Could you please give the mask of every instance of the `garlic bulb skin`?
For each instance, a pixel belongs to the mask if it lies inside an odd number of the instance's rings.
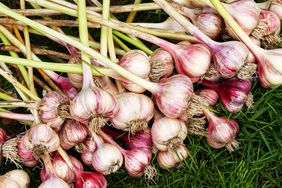
[[[232,152],[235,149],[239,147],[239,143],[235,140],[236,135],[239,133],[239,126],[237,122],[235,120],[226,118],[227,117],[219,117],[217,116],[212,112],[205,108],[204,112],[207,119],[209,123],[208,126],[207,141],[210,146],[216,149],[223,148],[221,147],[226,147],[228,151]]]
[[[151,69],[150,65],[149,58],[143,51],[139,50],[131,50],[120,59],[119,64],[121,66],[127,70],[144,79],[149,80],[150,69]],[[122,79],[121,82],[124,87],[128,90],[135,93],[142,93],[146,91],[146,89],[132,82],[125,79]]]
[[[272,49],[274,50],[269,50],[265,51],[264,55],[262,58],[262,62],[259,62],[258,65],[258,73],[261,85],[266,88],[269,88],[282,85],[282,64],[281,60],[282,50],[280,49]]]
[[[115,116],[115,115],[119,110],[116,99],[115,97],[103,90],[95,86],[92,86],[88,88],[83,90],[71,101],[70,110],[73,119],[89,126],[90,130],[90,131],[95,132],[97,131],[106,124],[106,120]]]
[[[194,44],[187,47],[182,45],[178,46],[179,50],[178,52],[181,58],[175,59],[175,66],[178,73],[186,75],[190,78],[197,78],[203,75],[207,72],[210,65],[212,56],[208,48],[205,46],[201,44]]]
[[[154,147],[161,151],[173,150],[183,143],[184,140],[187,136],[187,128],[184,122],[180,120],[164,117],[154,122],[151,129],[152,139]]]
[[[242,43],[237,41],[229,41],[222,43],[217,49],[216,47],[214,51],[213,49],[213,54],[214,64],[216,69],[220,74],[223,78],[230,78],[234,77],[237,73],[247,61],[249,55],[249,51],[247,47]]]
[[[147,167],[150,166],[151,161],[153,156],[150,148],[135,148],[135,149],[127,150],[127,155],[125,155],[125,167],[127,171],[128,174],[133,177],[140,177],[144,174]]]
[[[59,134],[60,138],[60,143],[63,149],[68,150],[77,144],[84,141],[86,138],[88,134],[88,130],[87,126],[76,121],[72,120],[67,120],[63,125],[63,127]]]
[[[51,177],[42,183],[40,185],[38,188],[70,188],[69,184],[68,184],[64,181],[61,179],[54,176],[52,177]]]
[[[272,2],[269,10],[277,14],[280,20],[282,20],[282,1],[280,0],[273,0]]]
[[[30,183],[30,178],[28,174],[23,170],[16,169],[11,171],[10,171],[5,174],[4,177],[14,181],[22,188],[28,188]]]
[[[12,179],[8,178],[4,176],[0,176],[0,188],[22,188],[17,182]]]
[[[38,105],[38,111],[40,118],[43,123],[45,123],[55,129],[60,129],[60,128],[63,123],[65,119],[64,115],[68,115],[69,98],[66,96],[62,94],[55,92],[50,92],[45,95],[41,100]]]
[[[229,11],[232,16],[235,20],[245,32],[245,33],[249,35],[257,25],[259,20],[260,9],[258,7],[255,2],[256,1],[250,0],[240,0],[242,1],[238,1],[231,4],[225,4],[225,6]],[[233,39],[237,39],[237,37],[232,30],[228,24],[226,24],[226,28],[228,33]]]
[[[117,147],[114,146],[110,144],[104,143],[94,152],[92,160],[92,165],[96,171],[101,173],[105,175],[107,175],[115,172],[122,166],[123,162],[123,158],[122,154]]]
[[[203,32],[212,39],[217,39],[221,33],[223,28],[223,21],[219,15],[211,13],[202,13],[198,15],[197,18],[195,25]]]
[[[30,128],[30,129],[28,132],[28,136],[29,140],[32,145],[34,154],[38,156],[37,151],[42,152],[42,146],[45,148],[48,153],[49,153],[53,152],[57,150],[60,144],[60,142],[58,134],[48,126],[45,124],[39,124]]]
[[[168,169],[176,167],[180,164],[179,163],[187,159],[188,157],[189,152],[187,148],[182,144],[173,151],[159,151],[157,155],[157,160],[160,167],[164,169]]]
[[[199,96],[201,96],[205,101],[208,105],[212,106],[214,105],[218,102],[219,96],[216,91],[212,89],[205,88],[203,89],[202,89],[197,92]]]
[[[186,110],[188,110],[188,101],[192,98],[193,92],[194,91],[192,82],[190,78],[182,74],[172,75],[171,77],[162,79],[159,83],[161,88],[160,93],[154,94],[158,106],[161,112],[166,116],[172,118],[182,118]]]
[[[166,78],[172,75],[174,68],[174,62],[173,58],[170,53],[160,48],[156,50],[153,53],[150,58],[151,69],[150,74],[149,76],[151,81],[156,82],[157,82],[162,78]]]
[[[132,133],[143,130],[147,128],[147,122],[151,120],[154,114],[154,105],[151,99],[145,95],[141,94],[137,94],[128,92],[127,93],[123,93],[117,96],[118,106],[119,104],[120,109],[119,111],[114,118],[111,119],[111,122],[114,127],[125,131],[129,131]]]

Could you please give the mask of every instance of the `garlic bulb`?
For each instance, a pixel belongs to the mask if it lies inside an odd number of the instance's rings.
[[[135,74],[144,79],[149,80],[150,68],[151,70],[149,59],[147,55],[142,51],[138,50],[132,50],[126,54],[120,59],[119,64],[121,66],[125,69]],[[121,82],[124,87],[128,90],[132,92],[138,93],[142,93],[147,90],[146,89],[132,82],[125,79],[122,79]]]
[[[123,158],[122,154],[118,148],[110,144],[104,143],[94,152],[92,160],[92,165],[96,171],[101,173],[105,175],[107,175],[115,172],[120,168],[123,163]]]
[[[115,117],[111,119],[111,122],[114,127],[125,131],[129,131],[132,133],[146,129],[148,127],[147,123],[151,120],[154,114],[154,105],[151,99],[145,95],[141,94],[129,93],[123,93],[117,96],[117,98],[118,104],[120,108],[119,112],[117,113]]]
[[[38,111],[40,118],[43,123],[45,123],[55,129],[60,129],[65,119],[69,117],[69,98],[66,96],[62,94],[55,92],[50,92],[45,95],[41,100],[38,105]]]
[[[156,82],[157,82],[162,78],[166,78],[170,76],[173,72],[174,66],[174,62],[173,58],[170,54],[170,53],[160,48],[156,50],[153,53],[150,58],[151,70],[149,76],[151,81]]]
[[[63,149],[67,150],[71,148],[77,144],[84,141],[86,138],[88,134],[88,128],[86,127],[87,126],[76,121],[71,120],[67,120],[63,125],[63,127],[59,134],[60,138],[60,143]]]
[[[205,100],[208,105],[212,106],[216,104],[218,102],[219,96],[215,90],[214,89],[210,89],[204,88],[206,89],[202,89],[197,92],[199,96],[200,96]]]
[[[183,143],[183,142],[187,135],[187,128],[184,122],[180,120],[176,119],[173,119],[165,117],[154,122],[151,129],[152,139],[154,147],[161,151],[173,150]]]
[[[88,124],[90,131],[95,132],[99,131],[99,129],[105,125],[108,118],[111,118],[115,116],[115,115],[119,110],[115,97],[101,89],[95,86],[92,86],[87,89],[82,90],[71,102],[70,108],[70,112],[73,118],[74,119],[84,124]]]
[[[3,188],[22,188],[17,182],[12,179],[4,177],[5,176],[0,176],[0,187]]]
[[[219,15],[212,13],[202,13],[198,15],[197,16],[195,24],[200,30],[212,39],[217,39],[220,35],[222,31],[224,25],[223,21]]]
[[[187,75],[190,79],[197,78],[191,81],[196,81],[196,80],[207,72],[210,65],[211,59],[212,57],[210,52],[208,48],[205,46],[201,44],[194,44],[189,46],[179,45],[177,46],[178,50],[177,53],[180,55],[178,59],[175,59],[175,66],[178,73],[181,74]]]
[[[226,117],[219,117],[217,116],[212,112],[205,108],[204,112],[207,119],[209,123],[208,127],[207,140],[209,145],[214,148],[217,149],[221,148],[226,147],[228,151],[232,152],[233,151],[239,147],[239,143],[235,140],[236,135],[239,133],[239,128],[238,124],[235,120],[231,119],[227,119]]]
[[[95,152],[90,152],[86,151],[88,152],[81,153],[81,159],[84,164],[90,166],[92,165],[92,161],[94,153]]]
[[[167,150],[169,151],[159,151],[157,155],[157,159],[158,163],[161,168],[166,169],[177,167],[180,163],[188,158],[189,151],[183,144],[179,146],[173,151]]]
[[[4,173],[4,177],[9,179],[15,182],[19,185],[20,188],[28,188],[30,183],[30,178],[28,174],[23,170],[17,169],[10,171],[5,174]],[[10,186],[6,186],[8,187],[10,188]],[[11,188],[13,188],[12,185]],[[1,188],[1,183],[0,186]]]
[[[39,125],[32,126],[28,132],[27,134],[28,136],[28,140],[31,144],[32,149],[33,153],[35,156],[35,158],[39,158],[44,155],[45,155],[46,152],[50,153],[56,151],[58,148],[60,144],[59,135],[58,137],[57,133],[48,126],[44,124],[37,124]]]
[[[225,4],[225,6],[229,11],[232,16],[240,26],[245,32],[245,33],[249,35],[257,25],[259,20],[260,9],[258,7],[255,2],[256,1],[250,0],[240,0],[242,1],[238,1],[231,4]],[[237,39],[237,37],[227,23],[226,26],[227,31],[232,38]]]
[[[55,173],[57,177],[62,179],[63,180],[68,183],[72,183],[75,182],[75,175],[74,173],[67,164],[61,156],[57,153],[53,159],[52,160],[52,164],[54,168]],[[46,168],[44,165],[43,167],[40,174],[40,176],[42,181],[46,181],[52,174],[46,170]],[[76,169],[83,170],[83,167],[80,161],[75,158],[71,156],[69,156],[70,159],[72,163]]]
[[[38,188],[70,188],[70,187],[66,182],[61,179],[54,176],[51,177],[46,180],[47,181],[42,182]]]

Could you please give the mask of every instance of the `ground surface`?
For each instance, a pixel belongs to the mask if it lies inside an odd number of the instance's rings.
[[[128,176],[123,168],[116,173],[107,177],[109,187],[152,187],[156,188],[173,187],[282,187],[282,106],[282,87],[271,90],[266,90],[261,88],[258,83],[255,83],[252,90],[255,97],[255,104],[252,110],[245,109],[238,114],[231,116],[238,120],[241,130],[241,134],[237,137],[240,144],[240,148],[231,154],[223,149],[219,150],[211,149],[206,143],[205,138],[194,136],[189,136],[186,143],[190,153],[189,159],[176,169],[170,170],[163,170],[159,169],[159,179],[154,183],[147,183],[143,178],[139,179],[134,179]],[[158,22],[164,20],[166,16],[163,12],[158,11],[142,12],[137,15],[138,20],[154,22]],[[39,167],[32,169],[27,169],[31,176],[32,180],[32,187],[37,187],[39,180]],[[0,166],[0,175],[16,167],[13,164],[7,163]],[[133,1],[125,0],[119,1],[111,1],[120,4],[130,3]],[[220,105],[219,110],[221,114],[227,114]],[[9,5],[16,6],[15,0],[10,0]],[[1,87],[9,87],[9,85],[1,82]],[[120,19],[126,18],[126,14],[120,16]],[[34,36],[33,41],[40,40]],[[153,163],[156,164],[156,159]]]

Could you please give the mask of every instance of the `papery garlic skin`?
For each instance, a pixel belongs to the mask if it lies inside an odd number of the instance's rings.
[[[65,119],[65,118],[69,116],[69,98],[66,96],[57,92],[50,92],[45,95],[41,100],[38,105],[38,111],[40,118],[43,123],[45,123],[55,129],[60,129],[60,128],[63,123]]]
[[[12,188],[22,188],[17,182],[12,179],[4,177],[5,176],[0,176],[0,187],[3,188],[9,188],[7,187]]]
[[[170,54],[170,53],[160,48],[156,50],[155,50],[153,54],[151,56],[149,61],[151,65],[151,70],[149,76],[151,81],[156,82],[163,78],[166,78],[172,75],[174,68],[174,62],[173,58]]]
[[[92,165],[96,171],[101,173],[105,175],[107,175],[115,172],[120,168],[123,163],[123,157],[121,153],[118,148],[110,144],[104,143],[94,152],[92,160]]]
[[[228,80],[216,83],[214,82],[210,82],[203,80],[202,83],[203,85],[215,90],[219,95],[223,104],[224,107],[231,113],[237,113],[241,111],[241,110],[245,103],[247,107],[251,107],[252,103],[253,103],[252,98],[252,96],[250,92],[251,91],[252,83],[250,80],[242,80],[234,78]]]
[[[150,68],[149,58],[143,51],[137,50],[131,50],[120,59],[119,64],[120,66],[138,76],[144,79],[149,80],[149,76],[151,67]],[[128,90],[132,92],[138,93],[142,93],[147,90],[146,89],[132,82],[125,79],[122,79],[121,82],[124,87]]]
[[[68,73],[68,77],[73,87],[78,88],[76,89],[81,89],[82,87],[83,80],[83,76],[80,74],[78,74]]]
[[[232,119],[228,119],[225,117],[220,117],[216,116],[213,112],[209,111],[206,109],[204,112],[206,116],[209,123],[208,128],[207,140],[209,145],[214,148],[217,149],[224,147],[226,147],[228,151],[232,152],[233,151],[239,147],[239,143],[235,140],[236,135],[239,133],[239,127],[238,123],[234,120]]]
[[[185,111],[188,110],[189,105],[188,103],[191,98],[192,98],[193,92],[193,86],[191,81],[188,77],[184,75],[178,74],[179,75],[175,75],[168,78],[163,79],[159,82],[160,86],[160,92],[153,95],[156,97],[156,101],[159,108],[162,113],[168,117],[173,118],[181,118],[185,115]]]
[[[69,184],[68,184],[64,181],[61,179],[54,176],[41,183],[39,187],[37,188],[56,188],[54,187],[63,188],[70,188]]]
[[[221,33],[223,28],[223,21],[219,15],[210,13],[202,13],[198,15],[197,18],[195,25],[204,33],[212,39],[217,39]]]
[[[59,137],[55,131],[45,124],[37,124],[39,125],[32,126],[28,132],[28,138],[30,142],[32,145],[32,149],[36,157],[39,157],[45,154],[44,152],[46,152],[50,153],[56,151],[60,145],[60,142]]]
[[[180,163],[188,158],[189,151],[188,150],[184,145],[181,145],[178,147],[173,151],[159,151],[157,155],[157,160],[160,167],[164,169],[168,169],[177,167]]]
[[[92,165],[92,161],[94,153],[95,152],[83,152],[85,153],[81,153],[81,159],[84,164],[90,166]]]
[[[84,124],[88,124],[90,128],[91,131],[98,131],[101,127],[105,125],[107,119],[110,118],[114,117],[115,115],[119,110],[115,97],[99,88],[94,86],[93,86],[83,90],[71,101],[70,110],[70,112],[72,116],[72,118]]]
[[[119,112],[117,113],[115,117],[111,119],[111,122],[114,127],[125,131],[129,131],[132,133],[143,130],[148,127],[147,122],[149,121],[153,118],[154,112],[154,105],[151,99],[145,95],[141,94],[129,93],[123,93],[117,96],[117,98],[118,104],[120,108]]]
[[[161,151],[173,150],[183,143],[183,142],[187,136],[187,128],[184,122],[180,120],[164,117],[154,122],[151,129],[152,139],[154,147]]]
[[[128,174],[133,177],[140,177],[144,174],[146,169],[150,164],[153,156],[151,150],[148,148],[134,148],[136,149],[129,150],[125,156],[125,167],[127,171]]]
[[[75,188],[106,188],[107,186],[107,181],[105,177],[101,174],[96,172],[88,172],[75,170],[76,178],[75,184]]]
[[[17,142],[17,146],[18,152],[19,157],[24,161],[31,161],[35,160],[34,156],[33,155],[32,149],[32,145],[29,139],[29,138],[28,134],[25,134],[21,136],[20,137]]]
[[[67,150],[71,148],[77,144],[84,141],[86,138],[88,134],[88,129],[85,125],[73,120],[67,120],[63,125],[62,129],[59,134],[60,138],[60,143],[63,149]]]
[[[269,10],[277,14],[278,15],[280,20],[282,20],[282,1],[280,0],[273,0],[272,2]]]
[[[5,178],[9,178],[9,179],[14,181],[22,188],[28,188],[30,184],[30,178],[28,174],[23,170],[17,169],[10,171],[5,174],[4,175]],[[1,183],[0,186],[1,188]],[[13,188],[12,186],[11,188]]]
[[[210,65],[211,59],[211,54],[208,48],[205,46],[201,44],[194,44],[187,47],[186,46],[182,46],[182,47],[178,46],[179,50],[175,50],[179,55],[180,58],[175,59],[176,69],[178,73],[187,75],[188,77],[192,78],[199,77],[203,75],[207,72]]]
[[[245,33],[249,35],[257,25],[259,20],[260,9],[258,7],[255,2],[256,1],[250,0],[242,0],[229,4],[225,4],[225,6],[229,11],[232,16],[235,20],[245,32]],[[237,39],[236,35],[234,33],[227,23],[226,27],[229,34],[232,38]]]
[[[281,61],[282,51],[281,49],[273,49],[275,50],[270,50],[266,51],[263,56],[260,57],[260,61],[258,63],[258,73],[260,82],[263,87],[268,88],[269,88],[282,85],[282,65]]]
[[[214,63],[215,67],[220,74],[223,78],[231,78],[235,76],[245,63],[246,62],[249,55],[249,51],[247,47],[242,43],[237,41],[228,41],[230,42],[225,42],[221,44],[218,48],[214,48],[216,49],[211,51],[213,51]]]
[[[152,129],[148,128],[146,130],[140,131],[129,137],[127,142],[126,144],[128,149],[141,148],[146,148],[151,149],[152,145],[152,141],[151,130]]]
[[[208,105],[212,106],[216,104],[218,102],[219,96],[215,90],[211,89],[204,88],[206,89],[201,89],[201,90],[197,92],[199,96],[200,96],[205,100]]]
[[[57,177],[63,180],[68,183],[72,183],[75,182],[75,175],[74,173],[69,167],[62,157],[57,153],[53,159],[52,160],[52,164]],[[75,158],[71,156],[69,156],[70,159],[72,163],[76,169],[83,170],[83,167],[80,161]],[[46,181],[50,175],[48,171],[47,172],[45,166],[43,166],[40,175],[42,181]]]
[[[261,31],[259,30],[258,32],[262,32],[257,34],[259,35],[252,35],[259,39],[265,37],[263,36],[269,35],[275,33],[279,34],[280,33],[280,29],[281,25],[280,24],[280,20],[278,16],[274,13],[270,11],[261,11],[260,14],[260,23],[261,21],[264,27],[265,28],[261,28]],[[260,29],[259,27],[258,29]]]
[[[99,87],[113,96],[119,95],[117,94],[119,93],[118,90],[116,86],[110,78],[106,77],[102,77],[99,81],[100,86],[97,87]]]

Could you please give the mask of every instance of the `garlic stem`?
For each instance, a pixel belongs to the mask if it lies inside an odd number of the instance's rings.
[[[30,91],[13,77],[11,74],[0,68],[0,75],[1,75],[15,87],[17,87],[18,88],[32,99],[36,101],[40,100],[40,98],[36,95]]]
[[[126,23],[131,23],[134,19],[136,15],[137,12],[135,11],[131,11],[128,16],[126,20]],[[133,4],[134,5],[138,5],[143,1],[141,0],[135,0]]]
[[[30,39],[29,30],[27,26],[23,26],[24,42],[26,49],[26,53],[27,59],[31,59],[31,48]],[[35,88],[34,84],[33,75],[33,69],[32,67],[28,67],[29,81],[28,86],[31,91],[32,92],[36,95],[38,95]],[[20,0],[20,8],[24,10],[25,8],[25,2],[24,0]]]
[[[34,116],[31,114],[24,114],[18,113],[8,112],[4,112],[0,111],[0,117],[3,118],[11,119],[15,120],[24,121],[34,121]]]
[[[78,0],[77,9],[78,9],[78,13],[79,31],[79,37],[82,45],[89,47],[88,36],[87,18],[86,15],[86,1],[84,0]],[[83,71],[83,83],[82,90],[87,89],[91,86],[94,86],[93,78],[91,69],[89,66],[90,62],[91,62],[90,58],[85,52],[81,52],[82,65]]]
[[[36,107],[36,103],[31,101],[0,101],[0,108],[9,107],[7,108],[16,107],[21,107],[30,108],[34,108]]]
[[[29,76],[27,71],[25,67],[21,65],[18,65],[18,67],[24,79],[26,84],[28,84],[29,80]],[[2,41],[5,45],[9,45],[11,44],[10,42],[4,34],[0,32],[0,37]],[[19,57],[17,53],[13,52],[9,52],[12,57]]]
[[[100,64],[105,65],[113,69],[118,73],[129,80],[138,84],[143,87],[152,92],[157,92],[158,90],[158,85],[145,80],[135,75],[112,62],[107,58],[98,53],[94,50],[89,48],[78,42],[70,38],[65,35],[58,32],[43,25],[35,22],[30,19],[29,19],[14,12],[9,8],[2,3],[0,3],[0,12],[4,13],[9,16],[17,20],[19,20],[33,28],[45,34],[61,40],[85,52],[92,57],[97,59],[100,63]]]
[[[60,146],[59,147],[57,150],[58,152],[65,161],[69,168],[73,171],[76,171],[74,170],[75,168],[72,162],[71,161],[70,157],[68,155],[64,149]]]
[[[44,163],[46,170],[47,171],[51,174],[55,176],[56,176],[56,172],[55,171],[49,155],[47,152],[48,151],[45,151],[43,157],[42,155],[42,159]]]
[[[82,66],[79,64],[64,64],[49,62],[45,62],[32,60],[28,60],[24,58],[17,58],[9,56],[1,55],[0,56],[0,61],[10,64],[13,64],[26,66],[43,69],[61,72],[69,73],[73,73],[82,74]],[[110,76],[114,78],[118,77],[117,76],[117,74],[113,71],[110,69],[105,68],[97,67],[91,65],[93,75],[98,76]]]
[[[18,99],[6,94],[7,93],[0,92],[0,99],[7,101],[19,101],[19,99]]]
[[[108,50],[107,45],[108,39],[107,34],[108,36],[108,28],[104,26],[101,26],[101,30],[100,45],[101,43],[100,51],[101,55],[105,56],[106,58],[107,56]],[[108,20],[109,18],[109,13],[110,1],[108,0],[103,0],[102,7],[102,17],[103,19]]]
[[[152,52],[149,48],[145,47],[135,40],[127,36],[122,33],[117,31],[113,31],[113,35],[114,34],[119,37],[130,43],[143,51],[149,55],[152,55],[153,51]]]
[[[190,36],[176,33],[172,33],[160,31],[153,30],[145,28],[139,27],[112,19],[109,21],[117,23],[117,26],[119,26],[119,28],[129,28],[154,35],[161,37],[182,40],[187,40],[191,42],[197,43],[199,41],[194,37]],[[77,10],[76,6],[72,9],[73,8],[68,8],[55,3],[50,2],[43,0],[27,0],[27,1],[36,3],[47,8],[59,11],[66,14],[76,17],[78,15],[76,14]],[[87,17],[90,22],[99,23],[101,24],[101,19],[101,15],[95,12],[87,10]],[[105,25],[109,27],[112,27],[108,25],[107,25],[104,23],[101,25]],[[122,30],[118,29],[116,29],[120,31]],[[124,26],[125,27],[120,27],[120,26]],[[104,20],[102,19],[102,21],[106,21]]]
[[[143,4],[134,5],[136,4],[120,5],[110,6],[110,12],[113,13],[122,13],[134,11],[140,11],[153,10],[157,10],[161,9],[157,4],[153,3],[141,3]],[[60,15],[63,13],[54,10],[46,9],[27,9],[23,10],[19,9],[12,9],[16,12],[24,16],[39,16],[37,15],[46,16]],[[102,7],[97,7],[99,6],[95,7],[87,7],[87,10],[95,11],[96,12],[100,12],[102,11]],[[4,14],[0,14],[0,16],[4,16]]]

